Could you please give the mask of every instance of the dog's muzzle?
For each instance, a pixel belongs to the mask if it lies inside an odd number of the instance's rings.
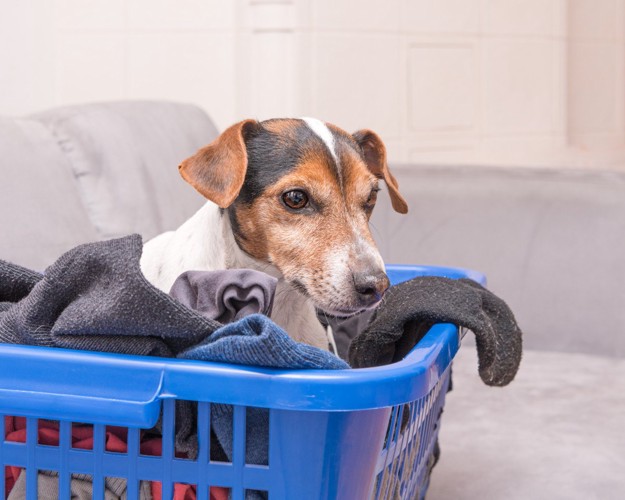
[[[360,305],[365,308],[371,307],[380,301],[385,291],[389,288],[390,284],[388,277],[384,272],[380,271],[374,273],[359,271],[353,271],[353,281],[356,294]]]

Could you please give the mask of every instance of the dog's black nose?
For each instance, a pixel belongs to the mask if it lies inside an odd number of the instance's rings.
[[[354,286],[359,298],[363,305],[370,305],[379,301],[386,290],[389,288],[390,284],[388,277],[384,272],[373,273],[360,272],[356,272],[353,275]]]

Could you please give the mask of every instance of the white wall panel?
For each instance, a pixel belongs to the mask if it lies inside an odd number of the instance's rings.
[[[625,163],[625,0],[207,0],[0,0],[0,113],[22,114],[64,104],[86,101],[134,98],[169,99],[195,103],[205,108],[222,128],[241,118],[314,115],[350,130],[367,126],[379,132],[388,144],[390,159],[477,163],[560,164]]]
[[[296,115],[301,106],[304,88],[300,85],[302,71],[308,62],[304,58],[306,51],[303,44],[304,40],[299,31],[300,23],[308,19],[299,9],[305,8],[287,0],[257,1],[240,0],[240,13],[242,31],[237,35],[237,60],[236,65],[237,109],[238,119],[250,117],[261,119]]]
[[[267,32],[257,34],[254,38],[254,43],[251,48],[250,60],[251,68],[251,76],[247,81],[252,98],[250,111],[253,116],[260,119],[292,116],[296,107],[297,92],[296,85],[297,60],[295,52],[294,35],[288,32]]]
[[[164,99],[195,103],[201,106],[209,112],[220,128],[226,128],[235,118],[235,87],[233,83],[234,65],[234,36],[229,34],[193,34],[155,33],[157,34],[131,35],[128,40],[127,85],[126,97],[133,98]]]
[[[556,64],[552,42],[539,40],[511,40],[487,39],[483,41],[482,80],[483,132],[490,135],[498,135],[516,133],[553,134],[555,118],[554,69]]]
[[[55,58],[56,54],[55,43],[54,5],[47,3],[43,0],[17,2],[4,0],[0,7],[4,6],[4,12],[0,12],[0,113],[9,114],[21,114],[42,109],[55,101]]]
[[[338,30],[347,32],[360,31],[376,32],[383,31],[389,31],[397,33],[400,28],[400,9],[402,0],[360,0],[356,3],[352,0],[313,0],[311,4],[312,8],[312,24],[313,28],[320,31],[331,30]]]
[[[483,15],[482,32],[486,34],[508,36],[527,35],[525,36],[539,35],[550,36],[554,34],[556,11],[553,7],[554,2],[542,0],[482,0],[482,9]]]
[[[475,105],[479,95],[475,52],[473,44],[462,44],[434,45],[410,45],[408,62],[409,68],[408,97],[409,122],[411,131],[469,129],[475,125]]]
[[[573,39],[603,39],[614,40],[618,38],[622,39],[623,34],[620,26],[623,21],[621,17],[622,11],[622,0],[569,0],[569,19],[570,27],[569,36]]]
[[[625,143],[624,119],[625,115],[625,79],[623,74],[625,58],[624,30],[625,20],[625,2],[621,0],[605,0],[594,2],[575,0],[569,4],[568,30],[569,38],[567,57],[567,73],[568,95],[567,102],[569,143],[573,146],[586,151],[622,148]]]
[[[128,27],[132,30],[144,30],[155,31],[159,30],[172,31],[220,31],[231,30],[235,27],[234,2],[219,0],[125,0],[128,11]]]
[[[475,143],[471,142],[462,143],[462,142],[451,143],[447,140],[439,145],[436,142],[424,143],[417,147],[414,147],[409,150],[408,158],[410,162],[427,163],[474,163],[476,159]]]
[[[377,35],[362,36],[319,34],[314,43],[315,50],[312,94],[313,106],[316,116],[350,130],[364,127],[373,129],[390,140],[399,137],[401,133],[402,106],[405,106],[405,99],[400,93],[403,83],[400,68],[401,39],[397,36]]]
[[[119,33],[111,34],[78,32],[74,33],[60,34],[57,38],[57,46],[58,54],[56,64],[56,100],[61,103],[76,103],[96,101],[121,99],[125,97],[125,65],[126,55],[125,38]]]
[[[404,0],[401,15],[403,31],[412,34],[443,34],[456,36],[458,35],[475,34],[479,33],[480,19],[480,0]]]
[[[598,42],[574,42],[571,47],[572,57],[569,64],[570,86],[569,90],[572,98],[569,104],[569,121],[570,129],[573,134],[605,132],[616,132],[617,115],[622,111],[614,106],[617,101],[617,93],[623,90],[620,84],[618,58],[623,55],[622,49],[614,44],[609,44]]]
[[[121,31],[126,28],[126,8],[127,2],[124,0],[57,0],[56,7],[58,11],[58,27],[60,31],[81,32],[92,32]]]

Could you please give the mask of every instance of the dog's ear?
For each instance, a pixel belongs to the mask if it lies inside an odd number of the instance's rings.
[[[193,156],[183,161],[179,167],[180,175],[206,198],[212,201],[222,208],[227,208],[237,197],[243,184],[246,174],[248,161],[245,140],[252,130],[258,125],[257,121],[249,119],[237,123],[229,127],[215,140],[210,144],[202,148]]]
[[[389,192],[393,208],[396,212],[404,214],[409,210],[406,202],[399,192],[397,180],[389,171],[386,158],[386,149],[380,137],[374,132],[370,130],[365,129],[354,132],[353,137],[360,146],[364,157],[365,162],[370,171],[377,177],[384,180],[388,187]]]

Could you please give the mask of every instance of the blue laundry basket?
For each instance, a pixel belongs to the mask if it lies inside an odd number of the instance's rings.
[[[442,410],[449,381],[451,361],[459,346],[459,333],[452,324],[436,324],[403,361],[382,367],[340,371],[268,369],[197,361],[120,355],[0,344],[0,463],[5,471],[8,466],[24,468],[27,500],[36,499],[39,471],[55,471],[60,498],[69,498],[72,474],[89,474],[95,499],[104,499],[105,478],[125,478],[128,498],[139,498],[140,481],[160,482],[163,499],[172,498],[175,482],[195,485],[198,499],[209,499],[209,487],[229,488],[231,499],[244,499],[247,492],[265,492],[270,499],[411,499],[425,497]],[[233,462],[211,461],[210,440],[211,404],[233,404]],[[177,400],[197,402],[198,455],[194,459],[178,458],[175,452],[175,406]],[[248,408],[269,408],[268,465],[246,464],[246,413]],[[482,274],[448,267],[387,266],[389,277],[394,284],[421,275],[467,277],[484,283]],[[142,429],[149,429],[159,423],[162,430],[162,450],[159,456],[141,455],[139,442]],[[106,451],[104,441],[107,426],[127,427],[127,452],[121,453]],[[93,444],[90,450],[71,447],[72,423],[92,424]],[[38,443],[39,420],[58,421],[58,446]],[[25,442],[8,441],[5,417],[26,417]],[[5,494],[5,474],[0,474],[0,493]]]

